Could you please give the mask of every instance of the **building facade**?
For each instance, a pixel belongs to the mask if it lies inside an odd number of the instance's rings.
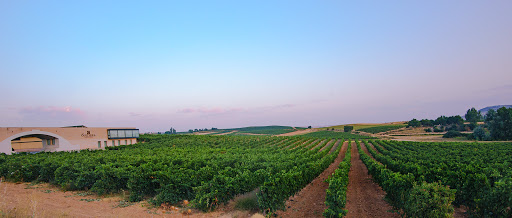
[[[104,149],[105,147],[112,146],[135,144],[139,135],[139,130],[135,128],[108,128],[77,126],[71,127],[0,127],[0,153],[12,154],[14,152],[27,152],[50,151],[66,151],[86,149]]]

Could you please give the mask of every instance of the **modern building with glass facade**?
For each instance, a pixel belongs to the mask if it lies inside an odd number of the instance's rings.
[[[0,127],[0,153],[12,154],[14,152],[27,152],[50,151],[66,151],[86,149],[104,149],[105,147],[112,146],[135,144],[139,135],[139,130],[135,128],[107,128],[95,127],[74,126],[70,127]]]

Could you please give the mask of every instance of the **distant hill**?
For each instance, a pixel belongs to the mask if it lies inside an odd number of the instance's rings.
[[[490,106],[480,109],[479,112],[481,112],[482,115],[484,115],[491,109],[492,109],[496,111],[498,109],[502,107],[511,108],[512,108],[512,105],[496,105],[494,106]]]

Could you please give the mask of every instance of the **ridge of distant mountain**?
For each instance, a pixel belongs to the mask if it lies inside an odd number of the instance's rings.
[[[484,115],[491,109],[495,110],[495,111],[500,108],[502,107],[511,108],[512,108],[512,105],[493,105],[495,106],[490,106],[483,108],[477,111],[481,112],[482,115]]]

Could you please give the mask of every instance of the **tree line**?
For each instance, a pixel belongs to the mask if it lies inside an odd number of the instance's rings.
[[[443,132],[447,131],[446,137],[464,136],[459,131],[473,131],[473,133],[466,135],[469,139],[484,140],[512,140],[512,108],[503,107],[496,110],[490,109],[484,117],[483,115],[473,107],[467,111],[463,119],[460,115],[452,116],[440,116],[434,120],[426,119],[419,120],[413,119],[407,123],[407,127],[428,127],[424,130],[427,132]],[[485,122],[482,124],[478,123]]]

